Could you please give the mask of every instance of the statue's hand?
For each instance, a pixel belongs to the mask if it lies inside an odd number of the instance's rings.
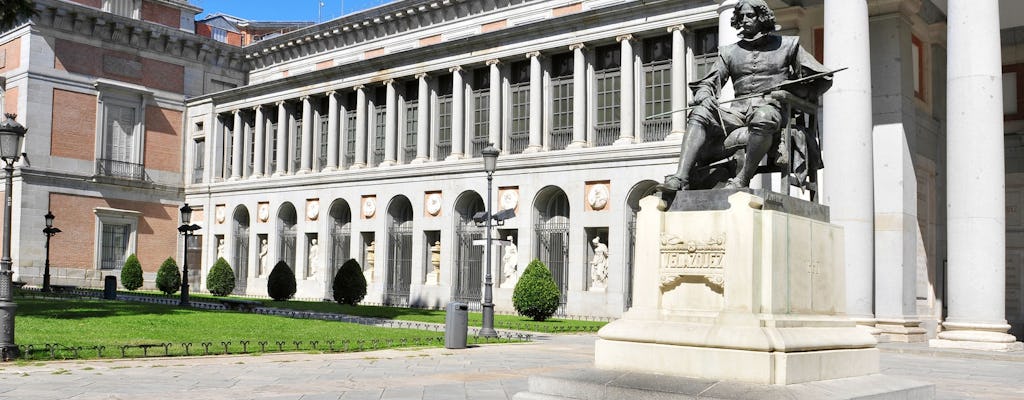
[[[695,106],[707,103],[713,102],[714,98],[713,94],[709,91],[705,90],[698,90],[695,94],[689,105],[691,106]]]

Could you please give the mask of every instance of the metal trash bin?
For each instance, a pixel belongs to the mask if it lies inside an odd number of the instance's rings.
[[[104,278],[104,286],[103,299],[108,300],[116,300],[117,277],[113,275],[109,275]]]
[[[462,349],[467,347],[468,321],[468,306],[466,303],[452,302],[446,306],[445,329],[445,348],[450,349]]]

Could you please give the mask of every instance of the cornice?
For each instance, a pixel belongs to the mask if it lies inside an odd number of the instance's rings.
[[[153,23],[120,16],[72,3],[54,0],[35,0],[37,15],[30,20],[37,27],[45,27],[73,34],[93,37],[124,46],[161,53],[193,61],[239,70],[243,69],[241,49],[212,39],[199,36],[189,32]]]

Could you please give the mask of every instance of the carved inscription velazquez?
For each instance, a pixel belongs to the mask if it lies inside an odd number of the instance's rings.
[[[725,235],[721,234],[705,240],[687,240],[675,235],[663,234],[661,238],[661,261],[659,270],[661,289],[667,290],[678,285],[687,277],[698,277],[704,279],[710,284],[724,289],[724,270],[723,259],[725,255]]]

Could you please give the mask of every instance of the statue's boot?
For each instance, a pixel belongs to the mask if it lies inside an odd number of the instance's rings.
[[[689,177],[690,171],[696,161],[699,152],[705,143],[706,135],[705,128],[698,123],[689,123],[686,132],[682,142],[679,163],[676,173],[667,175],[664,183],[657,185],[656,190],[664,192],[675,192],[681,190],[687,190],[689,185]]]
[[[772,143],[772,135],[764,130],[751,128],[742,166],[737,174],[734,178],[730,179],[724,188],[745,188],[749,186],[750,180],[754,175],[760,162],[768,152]]]

